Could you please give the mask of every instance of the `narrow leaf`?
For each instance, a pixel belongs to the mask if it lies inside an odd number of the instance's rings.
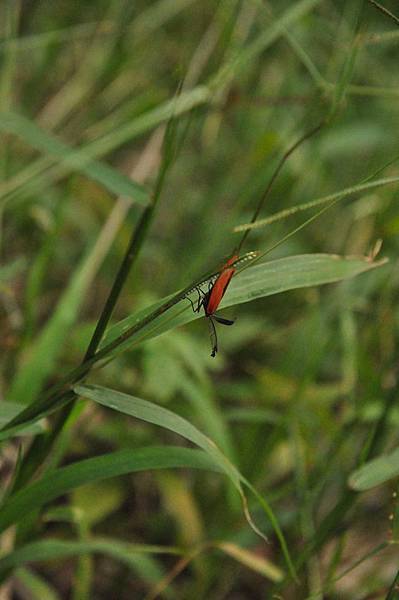
[[[240,272],[233,278],[221,305],[222,308],[248,302],[257,298],[270,296],[285,291],[335,282],[350,278],[382,265],[387,261],[372,262],[368,259],[363,257],[344,257],[336,255],[320,254],[309,254],[289,257],[253,265]],[[123,349],[131,345],[157,336],[177,326],[187,323],[203,316],[193,312],[188,301],[176,305],[139,331],[110,353],[110,357],[116,355]],[[107,333],[101,347],[103,348],[124,333],[127,329],[141,320],[168,299],[163,299],[154,305],[128,317],[111,327]]]
[[[376,486],[380,485],[393,478],[399,476],[399,447],[396,450],[389,454],[378,457],[366,463],[352,473],[349,478],[349,486],[356,491],[365,491]]]
[[[301,204],[284,209],[265,218],[259,219],[253,223],[242,224],[235,227],[233,231],[237,233],[249,230],[261,228],[291,216],[297,213],[311,209],[343,199],[353,195],[368,191],[373,189],[392,184],[399,183],[399,176],[394,177],[390,177],[372,181],[366,181],[349,187],[342,190]]]
[[[73,389],[77,394],[90,399],[102,405],[139,419],[167,429],[181,436],[195,444],[207,453],[215,462],[218,467],[229,475],[235,486],[239,485],[240,475],[232,464],[227,459],[211,439],[206,436],[188,421],[179,415],[169,410],[155,404],[142,399],[110,389],[99,386],[89,385],[78,385]]]
[[[55,161],[63,163],[71,169],[83,174],[102,185],[108,190],[116,195],[128,197],[143,205],[148,204],[148,193],[143,186],[135,182],[120,172],[106,164],[91,158],[85,151],[72,148],[39,127],[31,120],[21,115],[13,113],[0,113],[0,130],[20,137],[31,146],[55,159]]]
[[[220,450],[212,440],[207,437],[189,422],[185,419],[169,410],[148,401],[109,389],[91,385],[78,385],[73,389],[77,393],[107,407],[170,430],[197,445],[204,450],[215,463],[219,469],[227,475],[239,493],[243,503],[243,508],[247,522],[257,534],[266,539],[260,530],[255,525],[248,510],[247,500],[242,488],[242,483],[255,495],[271,523],[280,542],[287,564],[292,576],[296,579],[295,569],[292,562],[284,536],[269,504],[241,474]]]
[[[41,479],[26,487],[9,498],[0,511],[0,531],[24,518],[26,514],[39,508],[50,501],[64,494],[81,485],[133,472],[156,469],[186,467],[213,470],[219,470],[217,465],[202,452],[192,449],[173,447],[147,447],[120,451],[80,461],[54,471],[46,475]]]
[[[25,409],[24,405],[12,402],[2,401],[0,404],[0,428],[4,427],[6,423],[10,421],[14,418],[21,412]],[[16,435],[28,435],[42,433],[46,430],[44,421],[38,421],[27,426],[22,426]]]
[[[63,342],[69,334],[85,296],[86,292],[94,274],[93,267],[93,255],[90,249],[83,258],[73,274],[52,315],[30,347],[24,360],[17,370],[7,395],[7,399],[11,402],[31,403],[38,395],[46,379],[52,372],[63,347]]]
[[[277,583],[283,580],[284,575],[283,571],[267,559],[237,545],[229,542],[221,542],[216,545],[217,547],[228,555],[252,570],[260,574],[274,582]]]
[[[62,600],[53,586],[47,581],[32,570],[27,569],[20,567],[15,574],[15,579],[22,583],[23,586],[29,590],[31,600],[43,600],[44,598],[47,600]]]
[[[99,553],[106,554],[124,563],[133,569],[136,567],[138,554],[178,554],[182,553],[176,548],[170,548],[166,547],[124,543],[117,540],[103,539],[100,538],[88,541],[65,541],[54,539],[44,540],[28,544],[12,552],[0,560],[0,572],[34,562],[61,559],[85,555],[93,553]]]

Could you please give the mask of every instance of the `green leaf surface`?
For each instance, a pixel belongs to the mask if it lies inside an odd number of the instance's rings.
[[[10,421],[14,418],[21,412],[25,409],[25,405],[18,404],[13,402],[1,401],[0,404],[0,428],[4,427],[6,423]],[[21,427],[16,435],[24,435],[39,434],[45,432],[45,426],[44,421],[39,421],[30,425]]]
[[[142,571],[141,566],[146,554],[179,554],[183,553],[179,549],[159,546],[150,546],[138,544],[132,544],[121,542],[117,540],[102,538],[98,538],[90,541],[64,541],[53,539],[44,540],[28,544],[12,552],[0,560],[0,572],[34,562],[62,559],[96,553],[102,553],[122,562],[134,570]],[[155,577],[149,577],[152,582],[158,578],[161,573],[154,573]]]
[[[221,308],[232,306],[250,301],[258,298],[270,296],[285,291],[336,282],[353,277],[359,274],[382,265],[385,261],[372,262],[363,257],[346,257],[324,254],[307,254],[288,257],[252,265],[238,273],[232,280],[221,304]],[[124,348],[134,343],[155,337],[175,327],[182,325],[199,318],[204,315],[193,312],[189,301],[177,304],[132,336],[112,352],[110,356],[117,354]],[[128,328],[137,323],[168,299],[164,299],[140,312],[132,315],[112,326],[108,331],[101,346],[106,346],[125,332]]]
[[[378,457],[366,463],[356,470],[350,475],[348,483],[351,488],[356,491],[365,491],[382,484],[399,475],[399,447],[396,450],[389,454]]]
[[[276,583],[283,581],[284,576],[283,572],[269,560],[256,554],[256,553],[230,542],[220,542],[217,547],[228,555],[248,568],[260,574],[264,577]]]
[[[135,182],[120,172],[106,164],[93,159],[85,151],[72,148],[36,125],[33,121],[21,115],[8,113],[0,113],[0,130],[5,133],[11,133],[21,138],[28,144],[41,152],[62,163],[70,169],[83,174],[102,185],[108,190],[116,195],[128,197],[142,205],[148,205],[148,192],[143,186]]]
[[[120,451],[76,462],[56,470],[46,475],[41,479],[26,487],[9,498],[0,511],[0,531],[21,520],[29,512],[37,509],[52,500],[64,494],[81,485],[133,472],[155,469],[185,467],[214,470],[219,471],[218,466],[208,458],[206,454],[197,450],[167,446],[169,447],[151,447]]]
[[[399,183],[399,176],[394,176],[370,181],[368,179],[339,191],[315,199],[301,204],[284,209],[265,218],[259,219],[252,223],[242,224],[235,227],[233,231],[237,233],[249,230],[258,229],[301,212],[325,205],[331,205],[337,201],[342,200],[350,196],[357,194],[363,194],[368,191],[374,190],[381,187],[397,183]],[[398,157],[385,165],[385,167],[397,160]],[[381,171],[380,168],[375,175]]]
[[[110,389],[99,386],[89,385],[78,385],[73,389],[77,394],[90,399],[102,405],[133,417],[170,430],[188,440],[204,450],[220,469],[229,475],[235,485],[240,485],[239,483],[241,476],[235,468],[227,459],[211,439],[206,436],[188,421],[179,415],[167,409],[142,399]]]
[[[197,107],[206,104],[212,97],[212,92],[207,86],[199,85],[191,89],[181,93],[178,97],[169,99],[153,108],[148,110],[131,121],[128,120],[119,127],[114,129],[109,133],[89,143],[85,148],[90,155],[101,156],[113,150],[173,117],[175,118],[185,114]]]
[[[211,462],[215,464],[217,468],[228,476],[241,497],[246,518],[248,523],[257,534],[264,537],[252,520],[247,507],[247,501],[241,484],[245,485],[255,495],[270,521],[279,539],[287,564],[292,576],[296,579],[296,574],[283,534],[271,508],[268,503],[245,478],[221,451],[211,439],[206,436],[188,421],[176,413],[150,402],[114,390],[92,385],[78,385],[73,389],[76,393],[92,400],[104,406],[169,430],[183,437],[198,446],[208,454]]]
[[[55,588],[47,581],[32,570],[21,567],[14,574],[15,579],[21,583],[29,592],[31,600],[61,600],[61,596],[59,596]]]

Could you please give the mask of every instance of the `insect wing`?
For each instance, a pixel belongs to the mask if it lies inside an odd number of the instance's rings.
[[[224,295],[228,285],[235,271],[235,268],[227,268],[221,273],[212,288],[209,295],[208,301],[205,307],[205,311],[207,315],[212,315],[217,309]]]

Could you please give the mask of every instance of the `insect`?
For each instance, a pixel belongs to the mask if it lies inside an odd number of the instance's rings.
[[[208,285],[208,291],[204,292],[200,286],[194,288],[198,294],[198,299],[196,307],[190,298],[187,299],[192,303],[193,312],[200,312],[202,306],[208,321],[212,345],[211,357],[215,357],[218,350],[217,335],[216,330],[215,321],[223,325],[230,326],[234,324],[234,320],[225,319],[215,314],[218,307],[234,274],[236,270],[234,265],[238,260],[238,256],[234,255],[224,264],[218,276],[210,281]]]
[[[212,344],[212,349],[211,356],[215,357],[218,350],[215,321],[221,324],[230,326],[234,324],[234,320],[225,319],[216,315],[216,311],[237,268],[243,262],[259,258],[259,252],[249,252],[239,259],[239,254],[251,230],[256,222],[266,200],[280,171],[290,156],[301,144],[321,130],[325,123],[323,119],[317,126],[307,132],[292,145],[289,148],[281,158],[273,172],[268,184],[255,209],[249,225],[245,225],[244,233],[239,243],[235,247],[233,251],[233,255],[222,267],[219,273],[199,282],[193,287],[184,293],[182,297],[188,300],[191,304],[193,311],[199,313],[202,307],[208,320]],[[196,306],[190,296],[195,290],[198,295]],[[201,286],[206,284],[208,281],[208,289],[205,293]],[[295,233],[296,229],[280,241],[283,241]],[[277,245],[273,245],[268,251],[274,249]]]

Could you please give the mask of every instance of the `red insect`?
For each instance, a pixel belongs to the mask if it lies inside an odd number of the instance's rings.
[[[234,321],[223,318],[215,314],[215,313],[236,270],[233,264],[237,261],[239,257],[234,255],[224,264],[220,273],[214,282],[209,284],[209,290],[205,293],[198,286],[196,289],[199,297],[196,308],[189,298],[195,312],[199,312],[202,306],[204,308],[205,314],[208,319],[212,344],[212,349],[211,356],[215,357],[218,350],[216,329],[214,321],[224,325],[230,326],[234,324]]]
[[[232,265],[238,260],[238,256],[232,256],[223,266],[221,271],[211,288],[205,296],[203,304],[206,316],[209,317],[213,315],[217,309],[234,274],[236,269]]]

